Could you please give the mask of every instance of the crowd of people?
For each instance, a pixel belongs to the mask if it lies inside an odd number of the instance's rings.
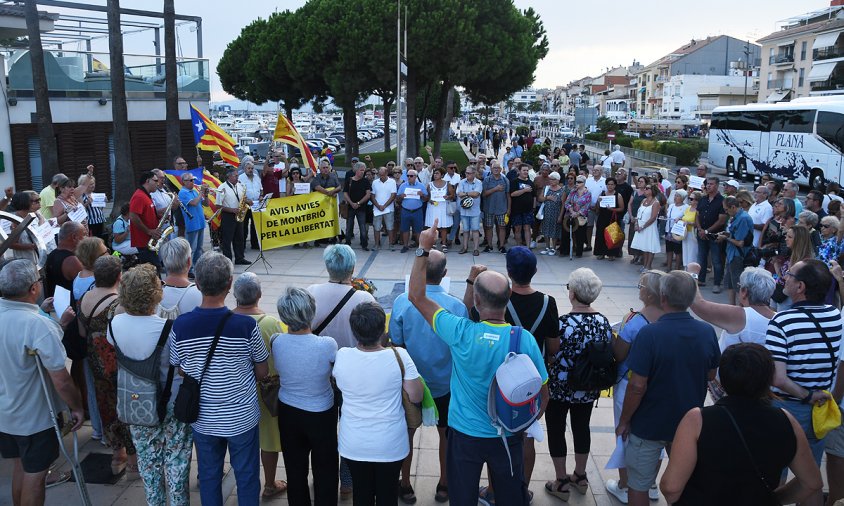
[[[22,218],[56,219],[60,228],[44,259],[28,232],[11,246],[15,256],[0,267],[0,411],[0,456],[14,460],[13,503],[43,505],[45,484],[59,450],[37,368],[44,366],[52,400],[69,408],[64,421],[73,432],[89,419],[93,437],[111,450],[111,473],[139,476],[149,505],[189,504],[191,457],[195,456],[201,504],[222,505],[225,454],[236,478],[238,503],[248,505],[286,493],[289,504],[413,504],[418,500],[411,479],[413,436],[421,423],[437,426],[439,478],[431,493],[437,502],[527,505],[537,491],[529,488],[536,461],[536,431],[546,431],[555,478],[545,483],[543,492],[564,501],[591,488],[586,468],[591,446],[591,414],[603,388],[580,389],[572,378],[604,349],[612,356],[615,430],[624,458],[617,477],[603,486],[624,504],[645,505],[662,494],[672,504],[823,504],[820,461],[827,452],[828,505],[844,497],[844,428],[819,433],[813,426],[813,408],[844,398],[840,199],[833,185],[827,195],[812,190],[804,205],[796,199],[796,184],[764,181],[752,195],[729,180],[721,192],[718,179],[705,176],[703,191],[690,189],[688,171],[681,170],[672,184],[664,172],[637,176],[635,189],[628,182],[624,161],[607,154],[608,165],[589,165],[573,145],[547,157],[537,173],[513,155],[503,164],[479,157],[460,174],[456,163],[408,158],[404,169],[386,166],[377,172],[358,160],[342,185],[326,159],[307,181],[311,190],[342,198],[347,208],[346,242],[357,232],[363,250],[369,248],[366,203],[373,203],[374,247],[381,245],[381,229],[405,251],[417,244],[407,292],[396,299],[389,316],[371,294],[353,285],[356,254],[349,244],[330,244],[321,252],[329,279],[305,288],[285,286],[273,314],[263,313],[261,278],[251,273],[235,274],[252,227],[237,215],[266,191],[253,166],[230,172],[217,197],[223,217],[220,252],[203,250],[207,193],[186,171],[178,197],[164,193],[162,171],[145,172],[110,242],[96,226],[92,175],[84,174],[76,184],[60,174],[42,193],[15,192],[3,202]],[[596,307],[604,284],[593,268],[576,268],[565,281],[566,302],[533,288],[539,256],[566,251],[613,261],[622,255],[621,231],[627,222],[629,256],[642,270],[637,290],[642,307],[616,326]],[[514,434],[494,425],[487,410],[491,381],[508,354],[516,327],[521,334],[517,351],[534,367],[542,383],[538,414],[544,424]],[[472,265],[461,300],[442,289],[450,249],[462,230],[461,253],[497,250],[506,255],[506,273]],[[140,424],[130,397],[120,395],[127,374],[149,373],[160,395],[153,423]],[[178,204],[184,235],[162,240],[161,216]],[[732,293],[729,305],[708,301],[701,291],[711,268],[716,294],[723,282]],[[70,293],[71,304],[63,310],[54,306],[58,287]],[[566,423],[572,428],[573,466],[567,460]],[[652,265],[665,242],[667,272]],[[198,395],[196,417],[184,414],[191,393]],[[304,176],[289,164],[285,177],[297,184]],[[411,407],[420,405],[424,422],[413,420]],[[135,263],[110,254],[120,246]],[[669,459],[659,484],[656,478],[666,454]],[[285,476],[276,476],[279,457],[284,460]],[[490,483],[480,486],[484,466]]]

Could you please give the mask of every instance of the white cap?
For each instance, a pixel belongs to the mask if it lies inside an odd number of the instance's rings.
[[[728,186],[731,186],[737,189],[740,189],[740,185],[736,180],[732,179],[729,180],[724,183],[724,184]]]

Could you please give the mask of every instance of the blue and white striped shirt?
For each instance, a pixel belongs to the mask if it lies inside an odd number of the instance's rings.
[[[248,316],[235,314],[230,317],[225,325],[210,365],[202,376],[202,370],[217,327],[228,309],[224,307],[215,309],[198,308],[179,316],[175,321],[171,332],[170,363],[181,368],[186,374],[201,382],[199,418],[191,427],[202,434],[223,437],[230,437],[242,434],[256,426],[260,417],[254,368],[254,364],[267,361],[268,353],[255,319]]]

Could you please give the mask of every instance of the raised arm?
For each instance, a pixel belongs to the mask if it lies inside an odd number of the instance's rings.
[[[746,316],[743,308],[738,306],[726,304],[717,303],[705,300],[698,289],[695,299],[690,308],[695,314],[703,320],[713,325],[724,329],[729,333],[735,334],[742,330],[746,324]],[[701,267],[698,263],[692,262],[687,267],[687,271],[694,274],[699,274]]]

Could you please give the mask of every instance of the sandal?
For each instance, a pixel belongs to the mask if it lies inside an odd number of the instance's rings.
[[[398,496],[401,501],[406,504],[415,504],[417,500],[412,486],[410,484],[406,487],[401,485],[401,483],[399,480],[398,487]]]
[[[282,480],[277,480],[271,485],[266,485],[263,490],[262,495],[262,499],[267,499],[275,497],[285,492],[288,487],[286,482]]]
[[[448,252],[448,247],[445,245],[443,245],[441,250],[443,254]]]
[[[479,256],[479,251],[478,249],[474,249],[473,252],[473,256]]]
[[[570,495],[570,490],[569,486],[571,482],[569,477],[546,482],[545,487],[546,492],[560,499],[565,502],[568,502]]]
[[[449,498],[448,493],[448,486],[444,485],[438,483],[436,487],[436,493],[434,498],[436,502],[443,503],[448,502]]]
[[[468,250],[464,248],[459,251],[459,254],[464,254],[468,253]]]
[[[478,501],[481,505],[486,506],[495,506],[494,491],[489,489],[489,487],[483,486],[479,488],[478,497]]]
[[[572,484],[578,492],[585,495],[589,485],[588,479],[586,474],[581,475],[574,471],[569,477]]]

